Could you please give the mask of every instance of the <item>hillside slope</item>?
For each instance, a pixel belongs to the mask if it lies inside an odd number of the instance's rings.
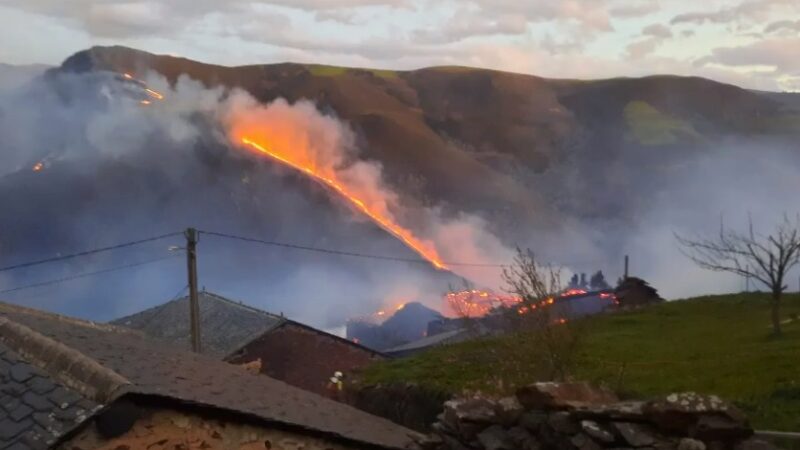
[[[141,74],[152,69],[174,82],[183,73],[210,86],[242,87],[265,103],[279,97],[294,101],[305,98],[348,122],[361,137],[364,157],[381,162],[391,183],[427,202],[448,204],[459,210],[484,213],[503,235],[522,237],[521,229],[549,230],[568,218],[618,216],[622,221],[633,218],[642,204],[641,180],[629,171],[633,166],[647,174],[655,189],[671,177],[671,170],[721,136],[766,137],[795,137],[800,135],[800,116],[791,109],[789,94],[763,94],[704,79],[670,76],[590,81],[544,79],[534,76],[459,67],[441,67],[401,72],[295,64],[281,64],[222,67],[174,57],[155,55],[121,47],[96,47],[73,56],[64,62],[63,70],[78,71],[100,69]]]

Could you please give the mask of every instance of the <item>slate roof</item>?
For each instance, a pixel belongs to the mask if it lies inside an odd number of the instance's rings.
[[[54,380],[46,373],[27,362],[4,344],[0,344],[0,449],[46,449],[60,437],[80,424],[100,406],[96,403],[84,397]]]
[[[457,329],[440,333],[388,349],[383,352],[389,355],[396,355],[405,354],[421,350],[435,346],[458,342],[462,340],[466,339],[470,336],[470,332],[466,329]]]
[[[201,328],[201,349],[203,353],[221,358],[232,353],[259,336],[282,323],[284,318],[208,292],[203,291],[198,294],[200,310]],[[149,336],[173,343],[185,349],[190,349],[189,308],[189,297],[184,297],[110,322],[110,323],[141,331]]]
[[[124,395],[156,396],[245,415],[278,426],[353,443],[363,447],[402,448],[409,445],[414,432],[385,420],[262,375],[252,375],[242,368],[222,362],[209,356],[190,353],[122,327],[79,320],[31,309],[0,303],[0,341],[48,374],[73,389],[100,404],[108,404]]]
[[[222,359],[229,357],[266,333],[287,325],[293,325],[320,334],[378,356],[386,356],[381,353],[349,340],[284,317],[267,312],[204,290],[198,294],[200,308],[202,353]],[[111,321],[110,323],[142,332],[148,336],[175,344],[181,348],[190,349],[189,328],[189,300],[187,296],[137,313]]]

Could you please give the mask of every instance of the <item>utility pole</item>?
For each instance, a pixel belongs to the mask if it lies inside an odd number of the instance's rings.
[[[623,280],[627,279],[629,276],[629,256],[627,255],[625,255],[624,260],[624,273]]]
[[[189,291],[190,317],[190,327],[192,350],[197,353],[201,353],[200,322],[200,316],[197,284],[197,264],[196,249],[198,233],[196,229],[192,228],[188,228],[185,232],[187,243],[186,247]]]

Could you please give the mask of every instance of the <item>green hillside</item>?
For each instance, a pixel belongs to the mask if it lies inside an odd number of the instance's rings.
[[[644,397],[678,391],[692,391],[717,394],[736,403],[749,414],[755,426],[761,429],[800,430],[800,320],[785,324],[785,337],[778,340],[770,339],[769,312],[765,294],[738,294],[706,297],[671,302],[643,310],[586,319],[585,341],[575,378],[605,384],[627,396]],[[413,382],[444,391],[480,390],[494,392],[506,392],[538,378],[536,352],[526,343],[531,340],[523,334],[465,343],[439,348],[413,358],[378,364],[363,374],[365,383],[401,381]],[[783,314],[788,321],[800,314],[800,294],[786,296]]]

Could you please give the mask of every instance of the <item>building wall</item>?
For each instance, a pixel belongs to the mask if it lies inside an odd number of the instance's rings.
[[[289,323],[287,323],[245,346],[240,353],[227,360],[235,364],[243,364],[261,360],[260,371],[264,374],[309,391],[325,395],[327,381],[337,370],[345,373],[345,384],[349,373],[364,367],[372,362],[383,358],[375,353],[363,348],[348,343],[342,340]]]
[[[141,449],[156,450],[194,449],[217,450],[343,450],[357,448],[309,436],[229,421],[209,419],[196,415],[171,409],[147,409],[127,432],[118,437],[110,439],[103,438],[94,426],[88,426],[75,436],[57,447],[62,450],[134,450]]]

